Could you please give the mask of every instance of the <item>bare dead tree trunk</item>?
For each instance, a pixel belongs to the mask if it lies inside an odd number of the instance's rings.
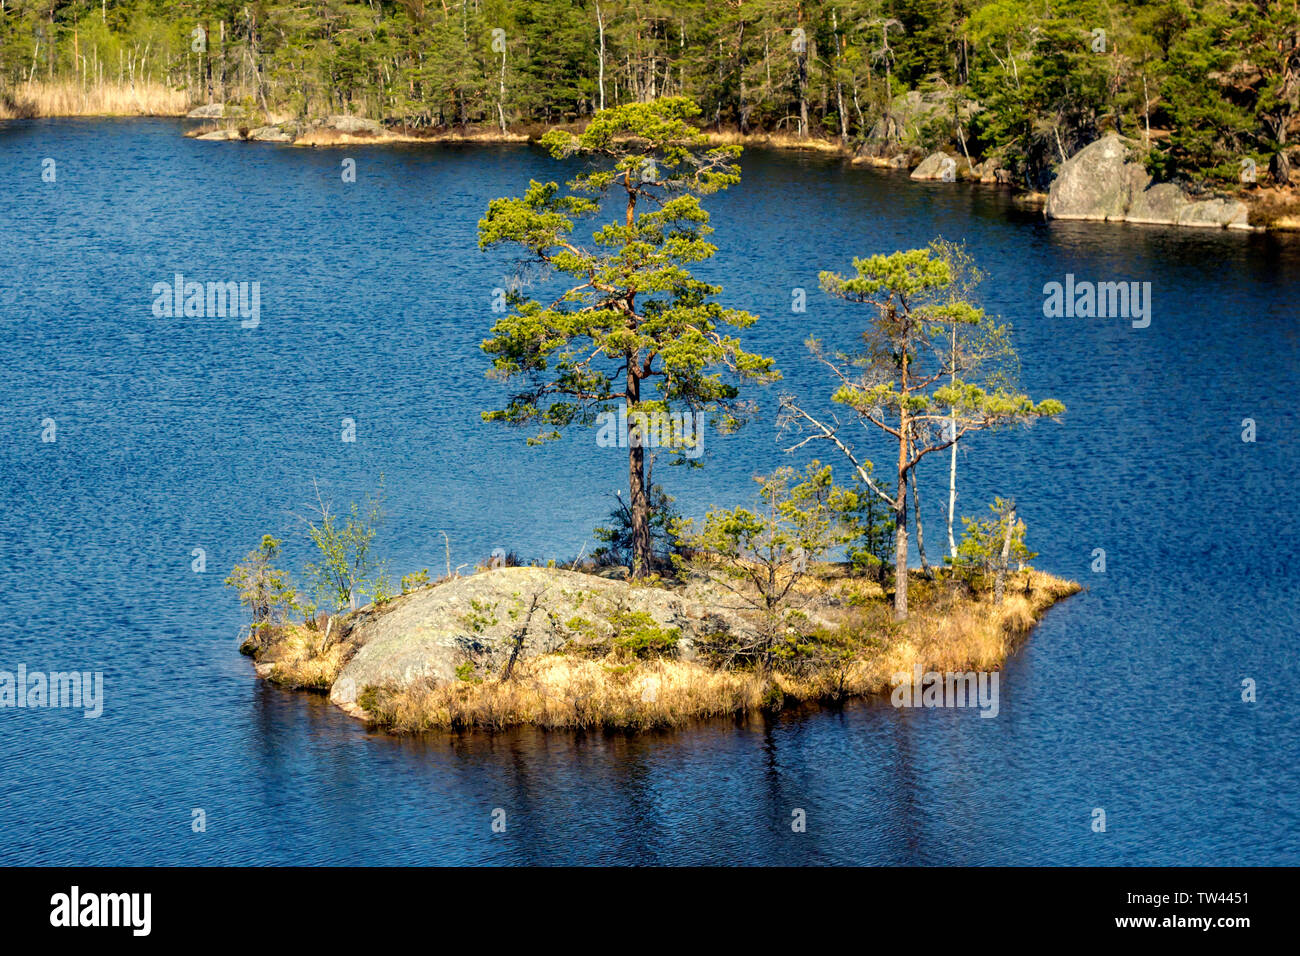
[[[504,45],[501,54],[501,62],[499,78],[499,89],[498,110],[500,126],[502,133],[506,133],[507,129],[506,121],[504,113],[504,101],[506,93],[505,82],[506,60],[506,51]]]
[[[208,104],[213,103],[214,89],[212,79],[212,62],[211,51],[212,41],[209,21],[205,20],[202,25],[204,45],[202,53],[204,93]]]
[[[956,485],[958,443],[957,436],[956,408],[951,408],[950,436],[952,440],[949,482],[949,494],[947,518],[947,533],[950,556],[955,565],[958,556],[954,533],[955,505],[957,496]],[[957,327],[955,322],[951,330],[950,382],[955,388],[956,382],[957,352]]]
[[[221,97],[223,103],[229,101],[227,46],[226,26],[223,18],[219,23],[220,51],[220,71]]]
[[[896,542],[895,595],[894,608],[896,620],[901,621],[907,617],[908,579],[907,567],[908,549],[907,524],[908,513],[907,502],[908,479],[912,424],[908,411],[907,400],[910,390],[908,359],[907,352],[903,351],[900,360],[899,379],[901,398],[899,414],[899,447],[897,469],[897,497],[895,503]],[[894,305],[889,306],[889,321],[893,321],[895,317]]]
[[[1009,564],[1011,544],[1016,518],[1016,506],[1013,499],[1008,505],[1006,519],[1006,527],[1001,554],[996,573],[994,603],[1001,604],[1003,599],[1005,579]]]
[[[595,9],[598,25],[599,37],[598,60],[599,68],[598,79],[599,101],[599,109],[604,110],[606,105],[605,96],[605,31],[602,12],[599,3],[595,3]]]
[[[951,447],[951,459],[949,479],[949,495],[947,519],[947,532],[950,556],[955,563],[957,557],[957,548],[954,533],[955,504],[957,495],[956,488],[957,458],[958,442],[954,441]],[[955,431],[955,418],[952,425]]]
[[[738,82],[737,105],[737,117],[739,129],[743,133],[748,132],[748,123],[746,101],[744,42],[745,20],[741,19],[736,44],[737,53],[736,57]]]
[[[840,139],[842,144],[848,144],[848,121],[843,93],[842,58],[842,41],[839,33],[837,13],[832,9],[832,27],[836,50],[835,62],[836,80],[835,87],[840,129]]]
[[[799,105],[799,138],[807,138],[808,131],[807,82],[808,78],[807,61],[807,40],[806,36],[802,38],[801,48],[797,50],[797,74]],[[804,13],[801,4],[798,9],[798,22],[802,25],[804,18]]]

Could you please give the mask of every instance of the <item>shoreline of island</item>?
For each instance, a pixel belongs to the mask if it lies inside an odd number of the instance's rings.
[[[254,659],[257,676],[284,687],[327,694],[331,702],[373,729],[400,735],[534,726],[546,730],[656,731],[681,728],[703,719],[773,713],[795,705],[835,705],[850,699],[898,694],[900,675],[937,675],[942,682],[993,674],[993,694],[997,694],[997,675],[1051,607],[1084,589],[1078,583],[1028,568],[1007,574],[1004,598],[996,604],[992,586],[977,587],[945,570],[909,571],[914,608],[905,621],[893,621],[887,589],[838,565],[818,568],[820,594],[809,633],[782,643],[768,659],[737,664],[712,654],[714,628],[745,629],[755,622],[720,611],[715,596],[657,578],[641,583],[585,571],[536,566],[488,569],[451,577],[313,625],[293,623],[244,640],[240,651]],[[528,594],[549,596],[529,610]]]

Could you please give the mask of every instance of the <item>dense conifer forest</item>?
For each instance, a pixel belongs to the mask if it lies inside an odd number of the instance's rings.
[[[1240,181],[1243,159],[1255,164],[1260,184],[1291,184],[1289,146],[1300,133],[1300,9],[1293,0],[560,0],[0,0],[0,104],[12,108],[33,85],[159,85],[188,92],[191,102],[242,102],[250,109],[304,118],[349,112],[413,129],[480,125],[516,129],[581,121],[601,107],[682,94],[701,104],[703,121],[720,130],[775,133],[886,150],[900,136],[899,103],[913,90],[945,106],[927,113],[916,145],[997,155],[1024,185],[1040,184],[1053,166],[1111,128],[1149,148],[1148,164],[1156,175],[1199,185]]]

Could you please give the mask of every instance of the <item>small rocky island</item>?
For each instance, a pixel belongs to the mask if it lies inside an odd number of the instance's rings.
[[[336,512],[319,491],[306,531],[314,552],[304,589],[272,565],[280,543],[270,536],[230,576],[253,620],[244,648],[272,681],[323,691],[349,712],[395,732],[507,726],[643,729],[675,726],[697,718],[778,709],[788,701],[838,700],[888,689],[899,674],[994,672],[1046,609],[1079,586],[1027,568],[1026,526],[1014,498],[996,497],[984,519],[962,516],[961,542],[956,541],[958,445],[969,435],[1060,422],[1064,403],[1020,392],[1011,331],[974,300],[982,275],[964,246],[936,239],[926,247],[851,259],[853,273],[819,272],[820,290],[861,310],[853,352],[804,343],[826,372],[819,390],[881,445],[892,467],[877,469],[818,397],[786,390],[773,426],[791,454],[811,446],[833,449],[842,477],[818,458],[754,477],[753,495],[686,517],[650,478],[653,456],[698,463],[707,427],[730,435],[757,416],[749,393],[783,380],[774,358],[747,349],[739,334],[759,318],[725,303],[725,289],[696,280],[690,270],[717,252],[703,199],[741,182],[739,145],[714,145],[696,124],[701,107],[683,96],[602,111],[581,133],[552,129],[540,142],[555,160],[585,157],[590,164],[565,185],[530,181],[525,195],[493,198],[478,225],[480,249],[517,255],[515,268],[542,265],[567,278],[560,299],[518,301],[495,318],[481,347],[503,392],[482,420],[531,430],[530,445],[557,440],[562,430],[596,428],[595,454],[626,460],[629,495],[592,534],[603,544],[588,560],[525,562],[499,549],[468,578],[453,571],[448,540],[443,580],[407,574],[397,594],[371,550],[382,508],[375,499]],[[938,567],[926,559],[918,468],[946,459],[948,472],[947,551]],[[592,195],[616,198],[618,222],[604,227]],[[579,218],[594,229],[590,248],[572,244]],[[921,570],[912,571],[913,526]]]
[[[1008,573],[1000,604],[992,588],[982,589],[945,573],[910,572],[913,612],[904,622],[894,622],[885,588],[840,563],[815,565],[799,587],[801,633],[771,633],[755,603],[709,579],[626,581],[606,569],[583,572],[550,567],[500,567],[446,579],[343,615],[255,630],[241,649],[254,658],[259,676],[286,686],[327,693],[334,704],[374,726],[399,733],[531,724],[546,728],[642,730],[676,727],[702,718],[778,709],[795,702],[841,701],[847,697],[889,692],[892,675],[913,670],[951,672],[998,670],[1050,606],[1081,588],[1076,584],[1028,569]]]

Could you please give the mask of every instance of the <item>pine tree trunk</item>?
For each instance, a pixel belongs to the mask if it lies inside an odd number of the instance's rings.
[[[897,491],[895,502],[895,619],[901,621],[907,617],[907,601],[908,579],[907,572],[908,550],[908,499],[907,439],[907,422],[905,412],[900,421],[900,434],[905,437],[900,438]]]
[[[908,545],[907,518],[908,518],[906,477],[900,472],[895,512],[895,591],[894,604],[895,620],[902,620],[906,618],[908,610],[907,603],[908,580],[907,575]]]
[[[629,474],[630,508],[633,558],[632,577],[643,577],[651,572],[651,539],[649,527],[649,504],[645,476],[645,437],[639,425],[640,417],[634,418],[632,410],[639,402],[639,381],[634,370],[638,356],[629,356],[627,379]]]

